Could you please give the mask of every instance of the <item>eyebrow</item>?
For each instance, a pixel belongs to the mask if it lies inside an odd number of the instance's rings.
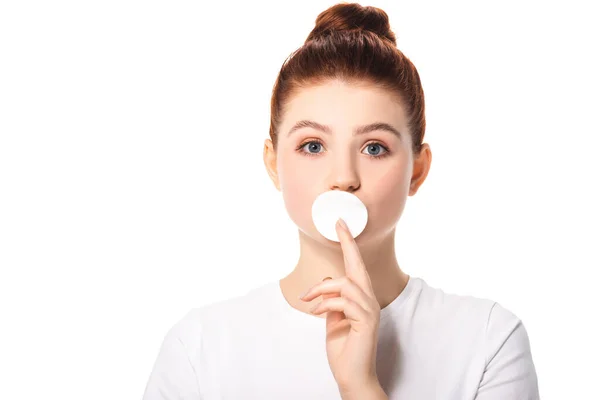
[[[365,125],[356,127],[353,133],[353,136],[364,134],[374,131],[381,130],[391,133],[397,137],[401,138],[400,132],[388,123],[378,122]],[[299,129],[307,127],[315,129],[323,132],[327,134],[332,134],[332,130],[331,127],[309,120],[301,120],[296,123],[290,130],[288,133],[288,137],[294,132]]]

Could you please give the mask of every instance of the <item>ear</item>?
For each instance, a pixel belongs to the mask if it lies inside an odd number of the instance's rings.
[[[277,168],[277,157],[276,152],[274,148],[273,143],[270,139],[266,139],[264,145],[263,158],[264,162],[267,172],[273,183],[278,191],[281,191]]]
[[[431,152],[430,147],[427,143],[423,143],[421,148],[421,152],[414,161],[413,166],[413,174],[408,195],[412,196],[417,193],[419,188],[426,178],[428,174],[431,164],[432,156]]]

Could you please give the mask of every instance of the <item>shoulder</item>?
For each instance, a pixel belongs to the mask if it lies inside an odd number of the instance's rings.
[[[437,320],[446,320],[450,323],[456,323],[463,326],[478,327],[484,331],[490,317],[490,314],[497,304],[494,300],[487,298],[449,292],[429,285],[421,279],[422,283],[417,300],[417,310],[421,309],[423,313],[430,315]]]
[[[485,333],[486,353],[486,365],[490,364],[494,359],[501,358],[524,357],[531,358],[530,351],[530,343],[527,331],[523,322],[520,317],[510,310],[499,303],[495,302],[490,310],[487,321]]]
[[[528,346],[528,340],[526,331],[522,321],[514,312],[493,299],[463,294],[451,293],[429,285],[423,281],[415,307],[417,314],[421,314],[423,318],[440,328],[450,331],[460,332],[461,336],[469,336],[481,343],[486,349],[486,362],[488,362],[495,353],[509,337],[514,345]]]
[[[435,326],[448,333],[449,340],[460,340],[471,347],[479,356],[484,373],[480,383],[480,397],[484,398],[483,393],[509,393],[512,389],[519,393],[530,393],[533,399],[537,390],[537,380],[528,333],[522,320],[513,310],[492,299],[451,293],[423,284],[420,301],[424,307],[423,311],[431,313]],[[501,387],[494,389],[500,382],[504,382]]]
[[[263,306],[268,302],[267,292],[268,285],[249,289],[246,293],[219,300],[191,309],[169,329],[168,336],[182,342],[187,348],[192,349],[200,346],[203,339],[218,340],[235,331],[236,326],[247,324],[249,319]]]
[[[510,381],[513,386],[508,385],[506,390],[511,390],[511,387],[519,387],[526,393],[537,391],[537,380],[528,333],[522,320],[517,314],[497,301],[487,298],[449,293],[423,283],[417,309],[422,308],[422,314],[429,314],[431,319],[427,321],[438,329],[435,330],[445,332],[445,340],[458,340],[468,345],[478,354],[485,372],[481,382],[481,391],[494,387],[500,380]]]

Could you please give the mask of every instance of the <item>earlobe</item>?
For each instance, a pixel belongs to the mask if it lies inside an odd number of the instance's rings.
[[[277,160],[276,153],[273,147],[272,141],[270,139],[266,139],[264,145],[263,155],[263,159],[267,172],[273,183],[278,191],[282,191],[280,189],[278,174],[277,171]]]

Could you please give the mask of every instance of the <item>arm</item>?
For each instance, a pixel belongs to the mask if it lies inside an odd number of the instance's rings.
[[[539,400],[539,394],[537,376],[532,357],[528,335],[522,321],[511,312],[496,302],[491,309],[485,339],[486,365],[475,400]]]
[[[195,372],[189,358],[184,344],[177,333],[177,325],[166,334],[143,395],[143,400],[202,400]]]

